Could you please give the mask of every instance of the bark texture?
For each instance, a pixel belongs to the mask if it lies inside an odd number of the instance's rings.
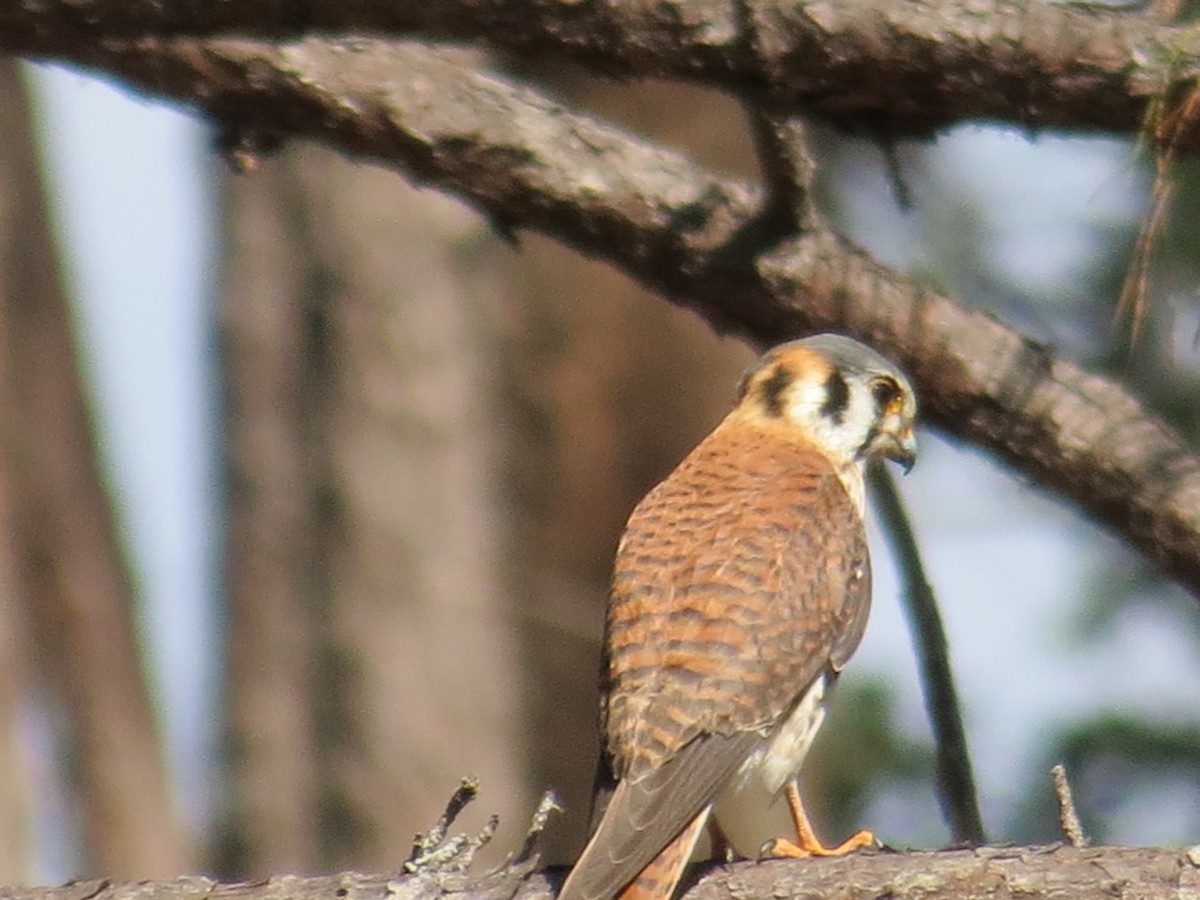
[[[126,3],[121,0],[21,0],[0,11],[0,46],[14,53],[78,57],[81,47],[106,37],[248,35],[277,38],[316,32],[479,41],[524,56],[565,58],[620,77],[651,76],[689,80],[740,93],[783,110],[813,113],[891,135],[922,135],[960,120],[998,119],[1024,126],[1138,132],[1149,98],[1175,96],[1190,89],[1200,71],[1195,34],[1186,26],[1164,26],[1138,10],[1120,10],[1104,5],[1032,3],[1015,0],[929,0],[900,3],[883,0],[793,3],[782,0],[682,0],[557,3],[541,0],[440,0],[436,3],[393,3],[386,0],[312,0],[301,8],[268,0],[198,6],[189,0]],[[1198,136],[1184,138],[1180,149],[1197,150]]]
[[[683,900],[732,900],[749,897],[770,897],[778,900],[876,900],[883,897],[928,900],[1090,900],[1101,897],[1122,900],[1179,900],[1200,895],[1200,850],[1103,847],[1081,849],[1056,845],[894,853],[858,853],[847,857],[789,861],[745,862],[712,868],[682,894]],[[350,897],[356,900],[433,900],[442,896],[464,900],[551,900],[564,872],[556,871],[519,879],[516,884],[496,876],[474,883],[436,874],[400,876],[346,874],[306,879],[289,876],[251,884],[219,884],[204,878],[137,884],[87,881],[56,888],[11,889],[5,900],[333,900]]]
[[[735,331],[762,345],[814,330],[835,329],[886,348],[916,381],[926,422],[983,447],[1112,528],[1195,594],[1200,594],[1200,461],[1183,440],[1117,382],[1090,373],[988,316],[884,267],[831,230],[819,226],[797,237],[759,213],[760,193],[749,183],[716,177],[684,157],[577,114],[523,86],[438,56],[425,47],[361,41],[334,43],[313,39],[286,45],[184,39],[176,42],[102,43],[78,51],[76,58],[118,74],[146,90],[198,105],[224,126],[227,146],[257,145],[266,136],[303,135],[322,139],[351,154],[388,162],[416,178],[463,196],[507,226],[533,227],[614,264],[706,318],[719,331]]]
[[[323,581],[311,581],[326,561],[314,531],[319,483],[311,469],[320,470],[320,447],[315,433],[326,415],[317,398],[305,395],[306,372],[317,364],[308,345],[321,332],[306,325],[322,312],[310,310],[313,249],[304,230],[304,190],[285,159],[250,179],[226,178],[222,184],[223,259],[225,268],[217,320],[224,395],[224,450],[226,501],[223,748],[228,788],[218,822],[216,870],[232,877],[316,867],[320,858],[318,837],[320,770],[313,693],[321,688],[316,661]]]

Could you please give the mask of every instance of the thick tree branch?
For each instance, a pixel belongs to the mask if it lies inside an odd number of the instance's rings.
[[[1096,5],[997,0],[933,0],[897,3],[893,0],[840,0],[836,3],[751,0],[759,39],[751,49],[739,24],[744,0],[597,0],[583,4],[537,0],[439,0],[433,3],[397,3],[392,0],[310,0],[302,5],[265,0],[202,4],[189,0],[18,0],[0,5],[0,49],[13,53],[69,56],[102,38],[236,34],[276,38],[314,32],[400,36],[477,41],[523,55],[563,57],[621,77],[652,76],[686,79],[744,93],[780,112],[808,112],[894,136],[919,135],[960,120],[1000,120],[1024,126],[1138,133],[1148,96],[1176,96],[1200,75],[1200,41],[1193,28],[1160,26],[1145,16]],[[1200,137],[1192,134],[1180,143],[1182,153],[1200,148]]]
[[[755,217],[759,193],[748,184],[713,177],[685,158],[570,112],[532,91],[454,63],[421,46],[366,42],[335,44],[314,39],[285,45],[183,39],[176,42],[96,43],[78,61],[120,76],[144,90],[197,106],[227,127],[321,139],[355,156],[381,161],[466,199],[508,224],[540,230],[594,256],[604,257],[726,331],[735,331],[762,345],[818,329],[837,329],[887,348],[918,383],[927,421],[991,451],[1112,528],[1200,596],[1200,461],[1182,440],[1117,383],[1082,370],[981,312],[967,311],[949,299],[888,270],[829,230],[776,241]]]
[[[835,900],[873,900],[880,897],[919,897],[923,900],[996,900],[1018,896],[1030,900],[1090,900],[1097,897],[1136,897],[1140,900],[1174,900],[1200,891],[1200,870],[1190,854],[1176,849],[1049,846],[897,853],[859,853],[847,857],[790,861],[744,862],[710,869],[695,886],[684,892],[684,900],[724,900],[737,897],[805,898],[820,897]],[[248,884],[219,884],[207,878],[194,877],[155,883],[123,883],[93,880],[52,888],[4,888],[5,900],[305,900],[434,900],[443,896],[464,900],[552,900],[563,871],[537,872],[515,883],[493,876],[450,884],[433,875],[398,876],[346,874],[309,878],[286,876]]]
[[[1107,896],[1135,896],[1141,900],[1190,896],[1200,888],[1200,846],[1187,849],[1055,846],[979,848],[937,851],[861,852],[845,856],[795,860],[745,861],[727,865],[701,864],[689,873],[683,900],[756,897],[861,900],[919,895],[923,900],[1024,897],[1068,900]],[[119,883],[106,880],[82,881],[55,888],[1,888],[5,900],[330,900],[431,900],[450,896],[462,900],[552,900],[566,872],[560,868],[538,869],[538,842],[555,805],[552,795],[544,795],[520,848],[496,868],[476,875],[469,870],[476,849],[491,838],[496,825],[494,816],[479,835],[448,834],[456,816],[475,795],[478,784],[466,778],[432,831],[417,837],[410,857],[395,875],[362,875],[353,873],[307,878],[286,875],[252,883],[221,884],[204,877],[187,877],[168,882]]]

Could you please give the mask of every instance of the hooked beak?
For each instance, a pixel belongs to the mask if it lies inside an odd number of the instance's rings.
[[[903,467],[905,474],[910,472],[916,460],[917,445],[912,426],[908,425],[902,432],[887,434],[887,442],[881,454],[898,463]]]

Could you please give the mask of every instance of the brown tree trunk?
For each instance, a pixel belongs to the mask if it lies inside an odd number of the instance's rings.
[[[319,775],[311,694],[320,686],[315,671],[316,612],[311,579],[322,564],[313,534],[312,431],[320,417],[314,399],[305,395],[312,332],[304,326],[315,265],[295,207],[301,187],[289,162],[280,158],[248,177],[223,181],[224,277],[219,324],[224,395],[226,488],[224,738],[228,807],[220,812],[216,869],[229,875],[320,867],[317,835]]]
[[[241,874],[399,864],[416,832],[437,816],[447,793],[467,773],[482,776],[490,808],[523,819],[528,804],[522,759],[518,646],[496,552],[504,520],[493,443],[499,248],[483,220],[441,197],[411,188],[393,173],[349,163],[322,149],[300,148],[229,184],[226,209],[229,269],[222,311],[226,376],[229,501],[227,688],[233,800],[222,870]]]
[[[29,695],[27,632],[18,588],[17,551],[12,528],[12,493],[8,484],[6,458],[0,454],[0,883],[17,883],[23,880],[31,869],[32,855],[30,851],[34,797],[31,766],[19,727]],[[0,417],[8,421],[6,406],[0,400]],[[0,303],[5,291],[0,286]],[[4,199],[0,190],[0,207]]]
[[[116,877],[161,877],[190,869],[189,843],[175,810],[141,666],[135,631],[133,592],[96,462],[90,422],[79,379],[66,301],[59,282],[53,243],[44,210],[41,182],[28,129],[29,116],[16,63],[9,61],[0,70],[0,154],[8,173],[3,199],[5,260],[0,269],[0,303],[5,423],[5,464],[15,544],[22,564],[14,580],[15,591],[28,605],[36,641],[37,664],[58,693],[69,724],[73,780],[79,793],[89,870]]]
[[[12,274],[19,269],[18,261],[32,250],[48,251],[49,247],[30,248],[27,233],[18,222],[22,179],[28,177],[29,122],[23,100],[23,87],[15,63],[0,64],[0,882],[17,882],[28,872],[31,862],[29,838],[32,822],[32,802],[29,767],[19,729],[19,718],[30,691],[27,618],[22,602],[20,545],[16,529],[15,499],[11,481],[14,449],[21,438],[14,416],[10,379],[9,326],[4,313],[17,286]]]
[[[10,482],[10,471],[13,418],[8,393],[8,366],[0,354],[0,883],[18,883],[28,874],[32,858],[29,850],[33,802],[30,765],[21,739],[20,720],[30,695],[27,612],[21,604],[19,544],[15,530],[13,493]],[[0,310],[10,294],[2,275],[7,270],[6,261],[13,246],[11,220],[2,212],[10,207],[4,186],[13,183],[4,171],[9,157],[0,145]],[[0,349],[7,344],[6,327],[0,315]],[[3,90],[3,76],[0,72],[0,94]],[[0,109],[0,122],[5,113]]]

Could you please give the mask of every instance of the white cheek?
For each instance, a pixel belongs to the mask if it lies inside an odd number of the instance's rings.
[[[801,382],[792,393],[788,415],[806,431],[817,445],[828,452],[839,465],[846,465],[857,461],[857,453],[870,429],[874,418],[873,401],[867,392],[851,387],[849,399],[839,421],[822,411],[827,398],[825,385]]]
[[[851,391],[850,398],[839,422],[821,410],[828,396],[824,386],[800,383],[792,393],[788,414],[829,457],[838,476],[860,516],[864,514],[865,497],[864,478],[864,461],[858,454],[874,419],[875,412],[872,398],[864,391]]]

